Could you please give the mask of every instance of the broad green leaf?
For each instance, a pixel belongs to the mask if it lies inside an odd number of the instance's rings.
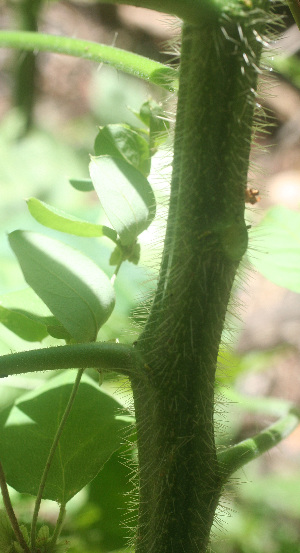
[[[51,320],[52,324],[56,320],[46,306],[30,288],[18,291],[0,296],[0,322],[21,338],[28,341],[42,341],[48,335],[47,326]]]
[[[48,334],[46,326],[38,321],[35,321],[23,314],[12,310],[7,309],[0,305],[0,323],[6,326],[10,330],[24,340],[35,342],[38,341],[42,341]]]
[[[92,379],[84,375],[82,380],[72,409],[61,436],[49,473],[43,497],[62,503],[69,501],[74,495],[96,476],[110,456],[120,447],[122,439],[122,430],[127,424],[115,418],[121,405],[110,395],[102,391]],[[52,442],[70,395],[75,377],[74,371],[67,371],[49,380],[41,387],[21,397],[10,411],[0,415],[0,455],[8,483],[21,493],[37,494],[41,476]]]
[[[114,241],[117,239],[117,235],[115,231],[105,226],[87,222],[66,213],[35,198],[31,198],[26,201],[31,214],[38,222],[45,226],[62,232],[85,237],[97,237],[105,235],[106,236]]]
[[[86,178],[84,179],[69,179],[69,181],[73,188],[74,188],[79,191],[85,192],[89,192],[94,190],[93,184],[91,180],[92,179]]]
[[[127,125],[116,124],[112,124],[101,128],[96,138],[94,146],[95,154],[96,156],[107,155],[117,158],[124,159],[147,177],[149,173],[151,164],[149,146],[145,139]]]
[[[107,156],[91,157],[90,168],[90,173],[96,191],[105,212],[112,225],[119,235],[122,244],[126,246],[134,243],[138,235],[148,228],[155,215],[155,197],[152,189],[146,178],[136,169],[123,160]]]
[[[53,314],[67,330],[76,341],[84,342],[94,341],[100,328],[111,315],[115,302],[115,296],[113,288],[108,278],[95,263],[78,251],[54,239],[29,231],[15,231],[9,235],[10,244],[18,259],[26,281],[44,302]]]
[[[281,206],[277,206],[270,209],[260,224],[256,227],[259,234],[259,240],[258,247],[249,252],[250,259],[255,268],[271,281],[279,285],[287,288],[295,292],[300,292],[300,213]]]
[[[38,296],[33,291],[30,287],[26,289],[10,293],[5,295],[0,298],[3,310],[3,320],[1,320],[1,305],[0,308],[0,322],[24,340],[31,341],[40,341],[48,335],[48,334],[56,338],[63,339],[69,342],[72,337],[68,331],[62,326],[58,319],[51,314],[51,312]]]

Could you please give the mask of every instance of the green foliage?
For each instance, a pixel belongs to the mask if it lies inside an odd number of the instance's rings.
[[[144,138],[134,130],[127,125],[108,125],[108,126],[101,128],[95,140],[94,148],[96,156],[106,155],[126,161],[142,173],[146,178],[149,174],[150,170],[150,157],[149,146],[145,138]]]
[[[48,476],[43,498],[54,500],[63,505],[96,476],[113,452],[120,447],[122,436],[121,431],[126,424],[116,415],[121,406],[110,395],[103,392],[92,379],[84,376],[78,390],[75,403],[65,427]],[[49,380],[35,391],[22,395],[10,409],[6,409],[1,413],[0,444],[0,454],[5,470],[8,483],[21,493],[37,494],[41,475],[56,431],[70,394],[74,378],[73,373],[66,372]]]
[[[27,202],[28,207],[31,214],[38,222],[47,227],[62,232],[85,237],[95,237],[106,236],[115,242],[118,236],[113,230],[103,225],[93,224],[86,221],[83,221],[41,201],[35,198],[30,198]]]
[[[31,232],[15,231],[9,237],[11,246],[17,256],[26,280],[29,284],[76,341],[94,341],[100,328],[109,317],[114,307],[115,301],[115,294],[108,278],[92,261],[79,252],[60,242],[51,238]]]
[[[255,229],[255,234],[259,239],[259,247],[249,252],[250,259],[253,265],[266,277],[273,282],[279,285],[287,288],[295,292],[300,292],[300,216],[299,212],[290,210],[281,206],[277,206],[268,210],[264,218]]]
[[[129,246],[135,242],[139,234],[148,228],[155,215],[155,198],[151,187],[143,174],[123,160],[109,156],[101,156],[99,157],[92,157],[90,165],[90,173],[96,191],[103,207],[112,225],[117,232],[123,245]]]
[[[135,114],[143,128],[126,124],[109,124],[98,129],[90,164],[91,179],[69,179],[76,191],[95,192],[112,227],[83,220],[35,198],[28,199],[28,209],[37,222],[48,228],[83,238],[110,238],[114,247],[100,263],[116,266],[111,281],[96,263],[79,251],[55,239],[29,231],[13,231],[8,238],[31,290],[7,296],[0,307],[0,322],[24,341],[39,342],[50,336],[68,342],[67,346],[28,351],[2,357],[2,374],[42,370],[79,367],[75,383],[69,370],[53,377],[31,391],[11,389],[0,404],[0,457],[8,483],[20,493],[36,495],[30,537],[24,524],[14,533],[5,517],[0,519],[0,548],[5,553],[23,553],[29,547],[33,553],[52,553],[67,549],[65,543],[57,543],[63,520],[65,504],[89,483],[89,507],[81,512],[82,527],[94,531],[93,521],[102,524],[104,550],[123,546],[123,532],[116,537],[114,526],[121,521],[116,508],[118,494],[133,488],[122,484],[125,470],[116,467],[121,458],[122,432],[133,419],[125,408],[126,416],[119,415],[121,406],[110,391],[103,391],[90,376],[81,376],[85,367],[94,367],[100,372],[113,370],[130,377],[134,399],[140,469],[140,500],[136,552],[206,551],[214,515],[225,480],[237,469],[278,443],[298,424],[300,413],[289,405],[275,413],[283,418],[255,436],[217,453],[213,421],[214,407],[214,376],[225,315],[237,267],[248,246],[248,230],[244,221],[244,202],[257,74],[269,5],[268,0],[211,0],[173,4],[176,13],[185,15],[169,217],[157,291],[144,330],[133,346],[107,341],[95,344],[100,329],[104,336],[115,306],[114,283],[123,262],[139,263],[141,250],[139,235],[149,228],[156,214],[155,194],[148,179],[153,155],[168,136],[169,126],[160,105],[148,99]],[[1,32],[0,44],[16,48],[49,50],[101,61],[174,92],[177,72],[145,58],[87,41],[29,33]],[[255,260],[257,268],[298,292],[298,252],[299,218],[275,209],[261,224],[262,230],[271,229],[269,264]],[[53,535],[45,525],[35,532],[41,498],[58,502],[61,507]],[[87,547],[98,551],[102,538],[98,528],[97,543],[87,538]],[[101,481],[101,468],[112,483]],[[150,0],[150,7],[161,5]],[[134,462],[127,451],[127,462]]]

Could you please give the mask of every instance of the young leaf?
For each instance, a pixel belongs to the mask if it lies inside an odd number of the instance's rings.
[[[85,237],[98,237],[104,235],[116,242],[117,236],[116,232],[108,227],[87,222],[68,214],[35,198],[31,198],[26,201],[31,214],[38,222],[45,226],[62,232]]]
[[[99,388],[92,379],[84,375],[80,384],[74,404],[60,439],[49,473],[43,497],[64,504],[97,475],[105,463],[121,444],[121,431],[126,423],[115,418],[121,406],[116,400]],[[41,475],[58,425],[70,395],[74,379],[74,372],[65,372],[47,381],[44,385],[20,398],[8,415],[0,417],[0,455],[4,468],[8,483],[21,493],[37,494]]]
[[[96,156],[107,155],[117,158],[124,159],[147,177],[149,173],[151,164],[149,146],[145,139],[127,125],[116,124],[112,124],[101,128],[95,140],[94,148]]]
[[[249,252],[250,259],[255,268],[271,281],[279,285],[287,288],[295,292],[300,292],[300,213],[281,206],[277,206],[270,209],[257,228],[262,238],[259,244],[260,248]]]
[[[135,242],[138,235],[148,228],[155,215],[155,197],[152,189],[146,178],[136,169],[125,161],[121,159],[114,158],[110,156],[91,157],[90,168],[90,173],[96,191],[105,212],[112,225],[119,235],[122,244],[128,246]]]
[[[87,179],[69,179],[69,183],[70,183],[72,187],[79,191],[85,192],[89,192],[94,190],[94,188],[91,179],[85,178]]]
[[[149,127],[150,142],[150,146],[153,154],[159,146],[165,142],[169,134],[170,122],[166,120],[164,111],[162,107],[153,100],[148,100],[141,106],[139,114],[137,114],[138,118],[146,125]]]
[[[115,303],[115,296],[113,288],[108,278],[98,266],[88,258],[78,251],[54,239],[30,231],[14,231],[9,236],[10,244],[18,259],[26,281],[49,308],[53,314],[67,330],[76,341],[83,342],[94,341],[100,328],[111,314]]]

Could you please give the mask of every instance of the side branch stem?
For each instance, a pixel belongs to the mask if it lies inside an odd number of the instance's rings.
[[[170,91],[174,91],[176,87],[177,72],[161,63],[139,55],[113,47],[89,41],[60,36],[32,32],[0,31],[0,47],[5,47],[38,52],[45,51],[63,54],[86,59],[100,63],[107,64],[117,69],[136,77],[150,82]]]
[[[300,420],[300,411],[292,406],[284,416],[276,422],[254,436],[243,441],[223,451],[220,451],[217,456],[220,469],[224,482],[236,471],[249,462],[257,458],[275,446],[288,436],[299,424]]]
[[[127,345],[104,342],[90,343],[58,346],[4,355],[0,357],[0,378],[23,373],[73,368],[94,368],[108,371],[111,370],[118,372],[126,376],[130,376],[137,373],[139,361],[138,355],[133,346]]]

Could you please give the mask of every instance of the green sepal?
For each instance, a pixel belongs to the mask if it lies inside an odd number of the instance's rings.
[[[118,243],[112,253],[110,257],[109,264],[113,266],[117,266],[123,261],[128,261],[132,263],[137,265],[139,261],[140,257],[140,250],[141,250],[139,242],[135,242],[129,246],[123,246],[119,240]]]

